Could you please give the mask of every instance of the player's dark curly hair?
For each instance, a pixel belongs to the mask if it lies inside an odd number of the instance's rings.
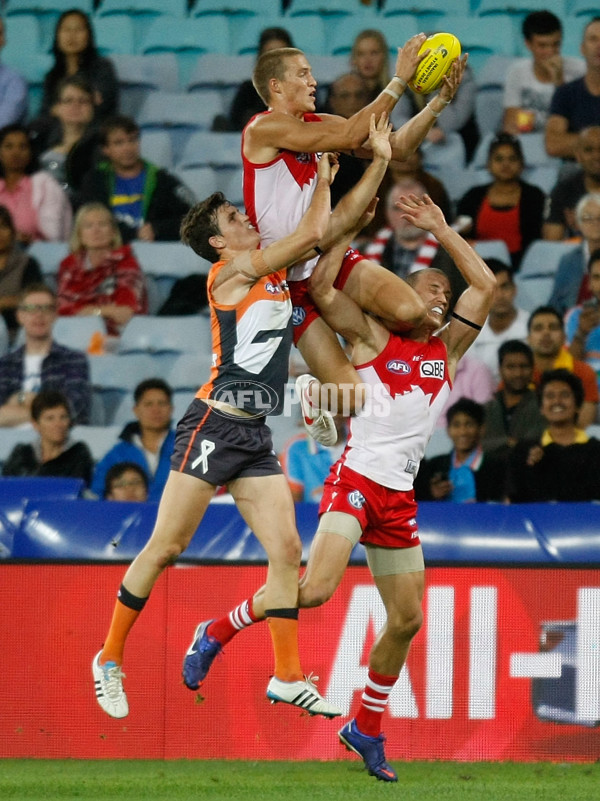
[[[219,254],[209,243],[210,238],[221,233],[217,223],[217,212],[224,205],[229,203],[222,192],[215,192],[207,198],[193,206],[183,218],[180,228],[180,237],[182,242],[190,247],[201,257],[211,262],[219,261]]]

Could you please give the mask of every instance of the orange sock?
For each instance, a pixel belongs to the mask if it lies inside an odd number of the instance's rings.
[[[126,639],[141,610],[132,609],[117,600],[113,614],[108,634],[99,659],[100,665],[108,661],[113,661],[120,666],[123,661],[123,654]]]
[[[300,664],[297,633],[298,629],[298,620],[294,619],[268,616],[267,619],[272,640],[275,659],[274,676],[280,680],[289,682],[302,680],[304,675]]]

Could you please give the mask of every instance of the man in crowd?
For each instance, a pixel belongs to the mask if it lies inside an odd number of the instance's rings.
[[[565,333],[570,352],[573,357],[584,361],[593,369],[600,385],[600,248],[591,253],[589,264],[589,284],[592,296],[590,300],[569,310],[565,318]]]
[[[116,116],[106,120],[101,127],[100,136],[103,154],[106,158],[83,177],[78,205],[90,202],[102,202],[111,209],[117,219],[124,244],[136,239],[148,241],[178,240],[180,221],[194,203],[192,192],[171,173],[142,158],[140,150],[140,130],[134,120],[125,116]]]
[[[64,393],[69,401],[73,424],[88,424],[91,407],[91,390],[88,361],[85,353],[61,345],[52,339],[53,329],[57,314],[57,300],[53,290],[42,284],[30,284],[21,294],[17,310],[17,320],[24,333],[24,344],[0,358],[0,426],[14,426],[31,421],[31,403],[41,389],[56,389]]]
[[[598,386],[595,373],[589,365],[582,361],[573,357],[567,349],[563,318],[552,306],[540,306],[531,313],[528,323],[528,342],[533,352],[534,362],[533,381],[537,387],[544,372],[555,369],[564,368],[578,376],[582,381],[584,393],[578,419],[579,428],[585,428],[595,421],[599,396]]]

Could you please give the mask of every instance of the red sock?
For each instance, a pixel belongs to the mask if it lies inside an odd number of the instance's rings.
[[[358,729],[364,734],[374,737],[378,736],[381,731],[382,716],[388,702],[390,692],[397,680],[398,676],[387,676],[376,672],[369,668],[368,677],[362,697],[362,702],[355,719]]]
[[[254,615],[252,608],[253,599],[250,598],[239,605],[225,616],[211,623],[207,630],[207,634],[215,638],[222,646],[228,642],[241,630],[261,620],[262,619]]]

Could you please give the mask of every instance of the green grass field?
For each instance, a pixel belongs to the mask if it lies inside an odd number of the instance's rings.
[[[0,798],[22,801],[48,801],[78,799],[90,801],[210,801],[218,799],[238,801],[341,801],[393,798],[404,801],[595,801],[600,795],[600,764],[408,762],[394,764],[399,774],[399,784],[386,784],[368,776],[358,759],[354,762],[128,761],[25,760],[0,760]]]

